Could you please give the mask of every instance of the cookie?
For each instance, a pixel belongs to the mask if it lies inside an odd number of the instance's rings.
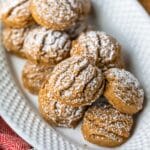
[[[134,114],[140,111],[142,108],[144,97],[144,92],[140,85],[139,81],[129,72],[123,69],[113,68],[111,69],[110,69],[105,73],[106,81],[106,85],[104,93],[104,96],[108,99],[109,103],[113,105],[113,107],[114,107],[120,111],[120,112],[130,114]]]
[[[36,63],[54,65],[58,63],[69,56],[70,55],[71,43],[70,37],[66,33],[52,30],[41,27],[38,26],[31,30],[30,31],[27,36],[24,43],[24,52],[25,50],[27,54],[26,54],[28,59]]]
[[[96,144],[100,146],[111,147],[115,147],[120,145],[124,143],[130,137],[130,133],[132,128],[133,123],[133,119],[131,115],[121,113],[117,110],[112,107],[111,105],[103,104],[104,105],[93,106],[88,109],[84,116],[82,126],[81,128],[84,138],[91,143]]]
[[[7,1],[3,3],[2,12],[2,20],[6,26],[14,28],[22,28],[27,26],[33,23],[34,22],[31,14],[29,10],[29,6],[30,0],[14,0],[12,1]]]
[[[64,30],[68,29],[75,23],[80,19],[85,18],[88,14],[90,10],[91,6],[90,0],[58,0],[60,1],[53,0],[49,0],[45,1],[41,0],[31,0],[30,10],[31,10],[32,15],[38,24],[47,28],[64,31]]]
[[[148,0],[139,0],[140,2],[149,14],[150,14],[150,1]]]
[[[106,34],[106,33],[98,31],[88,31],[84,33],[83,33],[79,36],[77,40],[74,40],[72,45],[71,56],[78,55],[80,55],[88,57],[91,61],[93,63],[103,70],[105,71],[106,70],[109,68],[116,67],[122,67],[121,54],[121,48],[118,42],[111,36]]]
[[[27,28],[15,29],[6,27],[6,28],[3,29],[2,34],[2,38],[3,44],[7,51],[12,53],[20,57],[25,58],[26,58],[26,53],[23,49],[23,46],[25,38],[27,35],[30,29],[31,28]]]
[[[39,94],[39,109],[41,114],[45,120],[49,123],[54,126],[63,127],[75,128],[76,127],[83,116],[85,111],[86,107],[72,107],[61,103],[55,99],[54,98],[52,94],[50,93],[49,89],[50,88],[46,85],[42,87]]]
[[[22,72],[22,78],[23,84],[26,89],[28,89],[29,92],[33,94],[38,94],[40,89],[43,84],[49,77],[54,67],[55,66],[48,65],[44,65],[36,64],[32,62],[28,61],[25,65]]]
[[[102,94],[104,86],[104,78],[102,73],[101,70],[94,66],[89,63],[88,59],[78,56],[74,56],[63,61],[56,66],[53,71],[47,84],[51,93],[53,93],[54,97],[59,101],[65,104],[75,107],[90,105]]]

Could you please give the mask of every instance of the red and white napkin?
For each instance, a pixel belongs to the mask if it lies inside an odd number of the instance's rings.
[[[22,139],[13,131],[12,130],[4,121],[0,116],[0,150],[28,150],[32,147]]]

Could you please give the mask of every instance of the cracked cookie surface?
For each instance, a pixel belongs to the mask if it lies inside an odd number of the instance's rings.
[[[23,49],[23,46],[25,38],[27,35],[30,29],[31,28],[27,28],[15,29],[6,27],[6,28],[3,29],[2,34],[2,39],[4,46],[8,52],[10,52],[20,57],[26,58],[26,53]]]
[[[45,81],[48,79],[54,67],[55,66],[48,65],[44,65],[36,64],[30,61],[27,61],[25,65],[22,72],[22,79],[24,87],[29,90],[32,94],[38,94],[40,89]]]
[[[111,105],[107,104],[101,104],[103,105],[92,106],[88,109],[84,116],[82,126],[81,128],[84,138],[88,141],[94,144],[96,144],[102,146],[113,147],[121,145],[123,143],[129,138],[131,130],[133,123],[133,119],[131,115],[121,113],[117,110],[112,107]]]
[[[39,95],[39,109],[41,114],[47,122],[54,126],[65,127],[73,128],[77,126],[79,122],[82,118],[84,114],[86,107],[75,107],[69,106],[58,101],[57,101],[49,91],[49,87],[45,84],[41,89]]]
[[[102,73],[100,69],[94,66],[89,63],[88,59],[79,56],[75,56],[67,59],[58,64],[54,69],[52,73],[48,82],[49,89],[53,94],[54,92],[54,97],[59,101],[65,104],[67,104],[75,107],[89,105],[93,102],[102,94],[104,86],[104,78]]]
[[[144,96],[144,92],[138,80],[129,72],[123,69],[113,68],[105,72],[106,84],[104,95],[113,106],[120,111],[124,113],[133,114],[137,113],[138,112],[142,109],[143,105]]]
[[[89,58],[89,60],[100,68],[105,71],[106,70],[109,68],[115,67],[119,67],[119,68],[123,66],[121,58],[121,48],[118,42],[112,37],[103,32],[97,31],[88,31],[86,32],[81,34],[77,39],[78,40],[74,40],[72,45],[71,56],[77,55],[81,55]]]
[[[30,31],[25,39],[24,46],[24,51],[26,51],[28,59],[34,62],[44,64],[49,64],[53,65],[58,63],[64,59],[68,57],[69,57],[70,53],[71,45],[71,41],[69,35],[63,32],[56,31],[44,28],[45,27],[40,27],[38,26],[31,30]]]
[[[4,2],[2,6],[3,6],[2,9],[2,19],[5,25],[10,27],[17,28],[22,28],[27,26],[33,23],[34,22],[31,14],[29,10],[29,8],[30,0],[15,0],[11,1],[8,1]]]
[[[31,4],[30,9],[34,18],[38,24],[42,25],[42,26],[56,30],[64,30],[69,29],[72,25],[78,21],[78,19],[81,19],[86,17],[90,10],[91,5],[90,0],[58,0],[60,1],[54,0],[31,0]]]

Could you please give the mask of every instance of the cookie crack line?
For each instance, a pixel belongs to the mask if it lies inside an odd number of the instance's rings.
[[[127,138],[122,136],[121,136],[111,132],[107,132],[108,131],[106,130],[105,130],[102,128],[99,129],[103,129],[105,133],[106,131],[107,133],[109,135],[107,136],[106,137],[106,133],[102,134],[92,134],[88,136],[93,137],[95,137],[96,136],[100,138],[105,138],[106,139],[110,138],[110,140],[115,141],[115,140],[120,141],[124,141],[122,140]]]
[[[96,118],[92,117],[94,118],[92,120],[91,118],[86,116],[85,120],[86,118],[86,122],[87,120],[90,124],[90,122],[93,122],[93,125],[98,128],[103,128],[104,129],[107,125],[107,130],[105,131],[109,132],[113,130],[115,130],[113,132],[115,135],[117,131],[119,133],[116,135],[122,136],[119,134],[121,134],[124,132],[120,130],[123,129],[125,133],[126,132],[129,132],[129,128],[126,128],[127,125],[132,125],[132,123],[131,123],[127,120],[125,123],[124,120],[120,120],[118,119],[114,121],[113,120],[112,118],[112,122],[110,119],[108,122],[103,120],[100,120],[101,125],[98,125],[98,122],[96,122]],[[122,124],[123,127],[118,127],[117,124]],[[126,117],[125,119],[127,119]],[[95,121],[95,125],[94,123]],[[125,135],[124,137],[126,137]]]
[[[91,78],[91,80],[85,85],[85,88],[83,89],[84,96],[85,96],[85,91],[86,91],[86,89],[88,86],[92,81],[95,80],[95,78],[97,78],[98,74],[97,71],[96,72],[95,75]],[[96,90],[96,92],[93,95],[97,95],[98,92],[99,92],[99,88],[98,88],[98,91]],[[94,96],[94,97],[96,97]],[[85,98],[85,97],[84,98]]]
[[[57,39],[61,38],[63,36],[62,33],[57,37],[55,37],[54,41],[50,44],[53,45],[54,45]],[[51,35],[54,36],[55,36],[54,32],[56,31],[52,30]]]
[[[46,39],[48,37],[48,33],[46,33],[43,37],[40,48],[40,49],[42,52],[45,45]]]
[[[104,89],[105,83],[104,79],[101,83],[100,87],[98,89],[94,94],[95,96],[99,93],[102,93]],[[97,96],[97,98],[98,98],[98,97]]]
[[[123,116],[128,119],[127,120],[129,120],[131,116],[130,115],[126,114],[126,116],[124,116],[125,114],[119,114],[119,112],[114,115],[117,115],[118,117],[114,117],[114,119],[110,123],[112,123],[117,121],[124,121]],[[89,111],[89,113],[92,113],[93,116],[93,113],[91,109],[88,110]],[[96,106],[93,106],[98,109],[99,107],[97,104]],[[99,112],[99,114],[103,114],[103,112]],[[88,116],[86,116],[88,119],[91,119]],[[108,114],[109,119],[111,116]],[[110,108],[107,108],[108,111]],[[92,119],[94,119],[93,117]],[[113,111],[113,110],[112,110]],[[117,110],[116,110],[117,111]],[[108,112],[107,112],[108,113]],[[102,121],[102,120],[101,120]],[[109,121],[110,121],[110,120]]]
[[[98,62],[102,60],[99,60],[101,57],[100,58],[100,53],[101,47],[100,49],[101,45],[101,40],[99,35],[97,33],[96,36],[98,40],[99,47],[97,49],[97,54],[98,58],[97,62],[95,62],[99,64],[100,63]]]
[[[96,73],[90,78],[92,79],[88,79],[90,80],[84,85],[82,92],[83,93],[85,93],[85,91],[87,87],[95,78],[96,76],[97,78]],[[86,94],[82,94],[84,95]]]
[[[95,134],[98,136],[102,136],[100,135],[105,136],[106,139],[107,138],[109,138],[107,137],[111,138],[112,141],[113,139],[113,137],[109,136],[109,135],[113,134],[111,135],[115,135],[113,136],[117,138],[116,139],[119,137],[124,139],[125,138],[126,139],[128,137],[126,137],[122,135],[122,136],[116,133],[114,133],[114,132],[107,129],[104,129],[104,127],[100,127],[99,125],[93,123],[95,122],[93,120],[92,125],[95,127],[92,127],[100,130],[102,130],[98,133],[100,134]],[[106,132],[104,134],[100,133],[102,134],[99,133],[102,132]],[[104,135],[106,135],[107,132],[108,136],[106,136]]]
[[[73,80],[70,85],[70,86],[66,88],[59,92],[61,93],[65,91],[65,90],[69,90],[74,83],[75,83],[76,79],[77,78],[81,75],[85,68],[86,69],[88,66],[88,64],[85,64],[85,65],[81,67],[81,68],[78,72],[76,76],[74,76]]]
[[[27,2],[29,1],[25,0],[19,3],[15,6],[10,9],[7,13],[6,17],[9,17],[11,15],[15,8],[16,8],[26,3]]]
[[[25,37],[21,46],[21,50],[23,51],[25,39]],[[24,37],[28,29],[26,27],[23,31],[23,32]]]
[[[75,10],[74,9],[72,6],[70,1],[68,0],[66,0],[66,3],[70,6],[71,10]]]
[[[62,47],[63,50],[68,42],[67,39],[66,39],[63,44]]]
[[[74,62],[72,63],[69,61],[67,64],[67,65],[66,67],[65,65],[65,68],[60,72],[59,73],[56,78],[54,82],[54,86],[58,80],[58,79],[62,74],[63,73],[68,72],[72,67],[72,65],[74,65],[78,63],[78,64],[82,62],[82,60],[80,58],[78,62]],[[62,62],[64,63],[66,65],[66,64],[66,63],[67,62]],[[88,63],[84,64],[87,65],[87,64]],[[59,66],[60,68],[60,63]],[[58,70],[53,70],[56,71]],[[70,62],[71,64],[70,66]],[[56,65],[56,67],[57,67],[57,66]]]
[[[53,82],[54,85],[56,85],[56,83],[58,80],[58,79],[61,75],[69,70],[71,66],[69,64],[69,62],[66,67],[67,69],[66,71],[65,69],[60,72],[59,73],[56,77],[57,78],[53,78],[55,79]],[[56,71],[58,70],[55,70],[52,72]],[[56,65],[56,67],[57,67],[57,66]]]

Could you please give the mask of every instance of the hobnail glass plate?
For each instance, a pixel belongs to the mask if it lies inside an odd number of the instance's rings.
[[[150,68],[150,21],[148,16],[141,6],[139,5],[137,1],[131,0],[121,1],[123,0],[117,0],[113,1],[107,0],[92,0],[93,6],[93,11],[91,17],[90,23],[95,24],[97,29],[105,31],[110,34],[116,37],[121,44],[123,49],[124,58],[127,64],[128,69],[136,75],[142,84],[145,91],[145,105],[144,110],[140,113],[136,119],[135,128],[131,137],[126,143],[119,147],[114,149],[131,150],[150,150]],[[25,61],[18,58],[7,53],[0,42],[0,114],[11,127],[24,139],[30,144],[37,149],[44,150],[70,150],[85,149],[96,150],[98,149],[103,150],[108,148],[100,147],[96,146],[85,141],[82,136],[80,129],[80,125],[75,129],[53,128],[44,121],[40,116],[38,111],[37,102],[37,97],[30,94],[23,88],[21,80],[21,72]]]

